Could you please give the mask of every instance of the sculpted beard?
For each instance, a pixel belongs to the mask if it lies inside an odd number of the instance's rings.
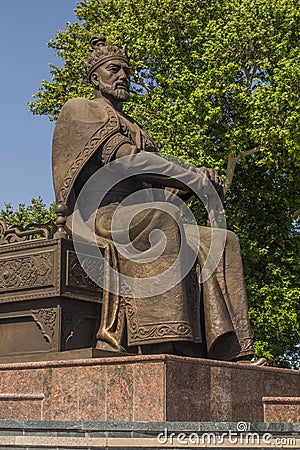
[[[118,83],[114,83],[112,86],[108,84],[102,82],[102,80],[99,80],[99,88],[101,92],[114,98],[119,101],[125,101],[128,99],[129,95],[129,88],[121,87],[117,87]]]

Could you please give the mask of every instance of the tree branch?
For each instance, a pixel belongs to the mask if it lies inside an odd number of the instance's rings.
[[[261,146],[259,146],[248,150],[244,151],[237,155],[235,153],[231,153],[228,158],[227,168],[226,173],[226,177],[224,185],[224,194],[225,196],[232,183],[234,175],[235,168],[238,161],[243,157],[256,153],[261,150]]]
[[[227,123],[224,116],[223,109],[223,105],[220,97],[217,94],[218,105],[219,103],[220,111],[219,116],[221,123],[228,132],[229,130],[230,132],[231,128]]]
[[[222,108],[222,106],[220,106],[220,113],[219,115],[221,123],[227,131],[230,131],[231,128],[230,127],[225,120]]]
[[[136,80],[136,84],[140,84],[147,92],[151,97],[153,94],[153,92],[149,85],[147,85],[137,72],[136,70],[134,73],[134,76]]]
[[[292,213],[291,214],[293,220],[296,220],[300,215],[300,209],[297,210]]]
[[[228,190],[232,183],[235,169],[237,161],[239,160],[239,156],[238,156],[233,153],[231,153],[228,158],[227,168],[226,173],[226,178],[224,184],[224,195],[225,197]]]
[[[257,146],[259,147],[255,147],[251,149],[244,151],[240,154],[238,155],[238,159],[240,159],[245,156],[248,156],[252,154],[256,153],[261,150],[261,146]]]
[[[254,65],[253,69],[251,73],[251,75],[248,70],[245,70],[245,72],[248,78],[248,80],[246,84],[246,87],[249,88],[251,87],[252,83],[257,71],[257,67],[258,66]]]

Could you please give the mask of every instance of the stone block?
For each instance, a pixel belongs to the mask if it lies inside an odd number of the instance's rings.
[[[265,422],[288,422],[295,423],[300,422],[300,397],[263,397],[264,417]]]
[[[20,363],[0,364],[0,414],[2,419],[37,419],[71,421],[104,421],[114,429],[114,422],[119,421],[128,422],[129,426],[133,422],[145,422],[145,431],[149,430],[147,422],[151,422],[152,431],[156,421],[158,429],[163,421],[184,422],[263,422],[264,416],[263,397],[269,396],[278,397],[300,396],[300,371],[267,367],[247,366],[243,364],[224,362],[167,355],[149,355],[147,356],[134,356]],[[18,414],[12,413],[13,408],[1,408],[1,397],[5,401],[13,401],[15,405],[19,404]]]

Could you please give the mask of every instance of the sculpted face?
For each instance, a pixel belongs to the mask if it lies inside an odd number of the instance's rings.
[[[105,63],[100,66],[93,72],[91,76],[91,80],[95,88],[101,92],[102,94],[107,95],[120,102],[126,101],[129,97],[130,75],[130,71],[129,67],[127,63],[120,59],[113,59]]]

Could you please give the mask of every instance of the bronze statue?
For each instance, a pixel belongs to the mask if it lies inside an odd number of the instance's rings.
[[[153,230],[162,230],[167,242],[160,257],[150,262],[130,259],[116,249],[117,239],[123,240],[122,222],[136,205],[124,204],[117,234],[112,236],[111,221],[119,205],[130,195],[143,192],[147,187],[154,188],[154,200],[160,205],[172,192],[185,201],[193,195],[193,189],[187,187],[186,179],[197,189],[205,191],[210,189],[202,178],[205,173],[218,191],[222,186],[218,175],[211,169],[190,169],[179,166],[158,155],[156,145],[147,133],[138,123],[122,112],[123,103],[128,99],[130,78],[129,59],[126,48],[121,49],[109,42],[107,46],[103,35],[95,35],[90,40],[87,58],[84,64],[88,77],[94,88],[95,98],[91,100],[80,98],[69,100],[62,109],[56,125],[53,142],[53,177],[57,202],[68,206],[67,226],[72,234],[72,217],[80,191],[94,173],[114,162],[117,170],[124,175],[120,182],[106,193],[96,215],[95,232],[98,245],[104,250],[105,260],[121,274],[137,280],[146,278],[155,279],[173,264],[182,244],[190,251],[185,241],[193,228],[200,232],[200,242],[192,269],[174,285],[163,290],[153,282],[153,296],[148,292],[137,299],[129,285],[120,283],[119,290],[111,292],[104,290],[100,326],[97,336],[97,348],[122,352],[156,353],[164,352],[232,361],[249,360],[253,357],[252,332],[249,322],[242,264],[238,239],[234,233],[226,231],[224,251],[213,273],[201,285],[196,271],[203,267],[210,249],[212,232],[210,228],[183,224],[177,206],[173,215],[145,200],[146,209],[141,208],[130,223],[128,231],[131,243],[138,252],[147,252],[150,246],[149,236]],[[159,235],[153,237],[154,246],[162,243]],[[86,196],[87,211],[82,213],[87,217],[92,212],[87,210],[90,197]],[[175,279],[182,269],[177,265],[173,272]],[[99,192],[105,190],[105,186],[98,186]],[[139,197],[136,203],[145,206]]]

